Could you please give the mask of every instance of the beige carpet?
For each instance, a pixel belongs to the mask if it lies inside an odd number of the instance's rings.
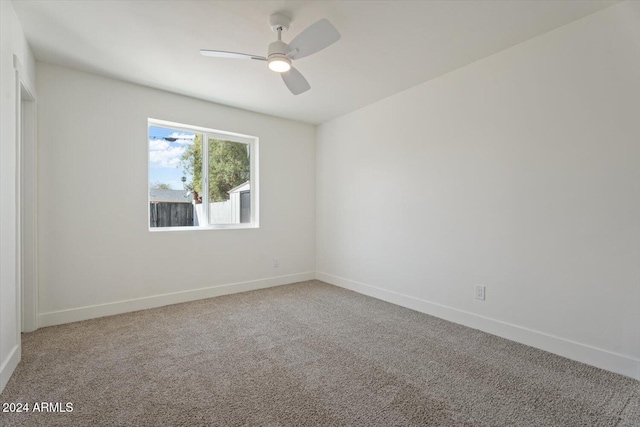
[[[23,359],[0,398],[0,402],[73,402],[72,413],[0,414],[1,426],[71,425],[94,426],[209,426],[316,426],[640,426],[640,382],[320,282],[314,281],[47,328],[23,336]]]

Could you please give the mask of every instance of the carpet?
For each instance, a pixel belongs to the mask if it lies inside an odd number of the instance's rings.
[[[520,344],[317,281],[312,281],[45,328],[23,335],[23,358],[0,397],[0,403],[50,402],[54,412],[0,413],[0,426],[432,426],[640,426],[640,382]],[[71,402],[73,411],[59,411]]]

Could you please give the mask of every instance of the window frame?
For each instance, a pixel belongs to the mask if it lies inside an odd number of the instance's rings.
[[[250,229],[259,228],[259,137],[220,130],[157,119],[147,118],[147,204],[146,209],[148,230],[152,232],[181,231],[222,230],[227,229]],[[163,127],[182,132],[199,133],[203,135],[202,160],[202,181],[203,215],[207,223],[196,226],[160,227],[151,227],[151,220],[148,213],[150,204],[149,179],[150,169],[149,130],[151,126]],[[210,138],[245,144],[250,146],[250,175],[249,180],[251,187],[250,191],[251,221],[247,223],[225,224],[209,224],[209,209],[210,205],[208,191],[209,179],[208,168],[209,142]]]

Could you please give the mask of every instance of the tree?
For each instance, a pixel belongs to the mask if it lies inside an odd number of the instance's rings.
[[[242,184],[250,179],[250,163],[248,145],[234,142],[215,139],[209,139],[209,156],[209,168],[208,172],[209,182],[209,202],[215,202],[224,201],[229,199],[228,191]],[[193,177],[191,182],[184,184],[188,190],[202,193],[202,134],[197,134],[194,139],[194,143],[187,147],[180,160],[185,175]]]
[[[172,188],[170,184],[156,181],[157,182],[153,182],[150,187],[152,189],[171,190]]]
[[[188,183],[185,182],[185,189],[196,192],[200,194],[202,193],[202,134],[196,134],[193,143],[186,148],[180,159],[180,165],[183,169],[183,173],[187,176],[191,176],[192,180]]]

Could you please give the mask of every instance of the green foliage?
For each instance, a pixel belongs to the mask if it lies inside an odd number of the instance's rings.
[[[229,199],[228,191],[239,185],[249,180],[250,174],[248,150],[248,146],[244,144],[214,139],[209,140],[209,196],[211,201],[223,201]]]
[[[229,199],[228,191],[249,180],[250,176],[250,163],[248,149],[246,144],[214,139],[209,139],[209,198],[210,202],[224,201]],[[197,134],[194,139],[194,144],[189,146],[181,158],[180,162],[185,175],[193,177],[191,182],[185,183],[185,187],[189,190],[202,194],[202,135]]]
[[[188,146],[180,159],[180,164],[183,169],[183,173],[187,176],[191,176],[192,178],[191,182],[187,182],[183,179],[185,189],[202,194],[202,134],[195,134],[194,143]]]

